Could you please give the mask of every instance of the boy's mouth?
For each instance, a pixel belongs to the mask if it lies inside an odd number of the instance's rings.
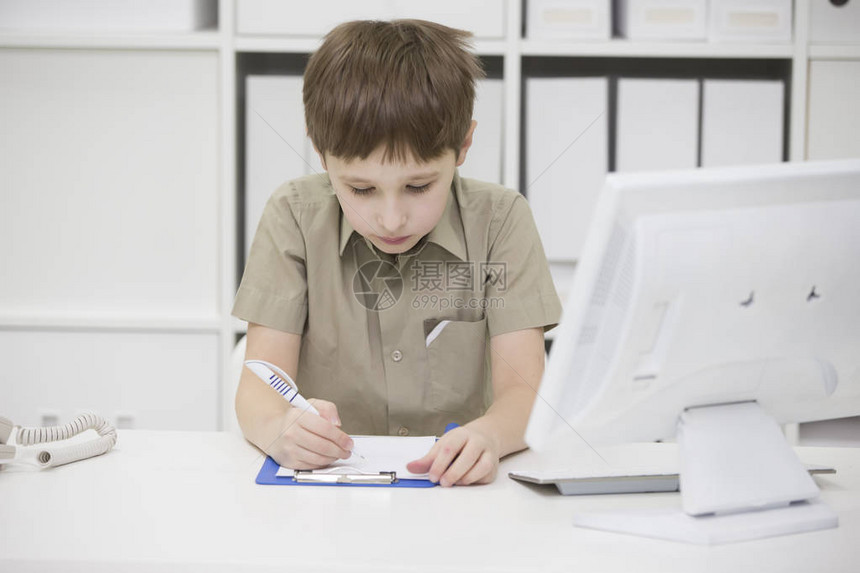
[[[379,239],[385,243],[391,245],[395,245],[400,244],[404,242],[410,238],[410,234],[406,236],[398,237],[385,237],[379,236]]]

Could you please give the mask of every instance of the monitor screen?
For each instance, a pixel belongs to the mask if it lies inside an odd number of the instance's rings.
[[[755,401],[778,422],[799,422],[860,415],[860,161],[853,160],[634,174],[611,174],[601,195],[526,432],[526,443],[537,449],[573,432],[590,443],[660,440],[673,437],[680,413],[693,406]]]

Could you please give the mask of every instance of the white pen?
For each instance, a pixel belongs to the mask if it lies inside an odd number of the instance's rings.
[[[288,374],[275,365],[263,360],[248,360],[243,363],[263,381],[269,385],[285,398],[291,405],[300,409],[314,414],[320,416],[319,411],[302,396],[298,391],[297,385]],[[353,449],[351,453],[363,459],[367,459]]]

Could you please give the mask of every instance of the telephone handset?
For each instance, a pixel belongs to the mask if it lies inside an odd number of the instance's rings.
[[[9,419],[0,417],[0,470],[6,463],[29,463],[41,468],[54,467],[106,453],[115,445],[117,436],[115,428],[101,417],[92,413],[84,413],[65,426],[29,428],[14,425]],[[69,439],[89,429],[96,430],[98,437],[88,441],[53,447],[42,444]]]

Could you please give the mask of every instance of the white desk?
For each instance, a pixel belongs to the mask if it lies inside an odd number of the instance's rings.
[[[551,571],[731,571],[857,572],[860,561],[860,449],[799,448],[802,461],[835,466],[837,475],[817,477],[824,500],[839,513],[840,528],[830,530],[723,546],[703,547],[574,528],[570,520],[575,511],[623,507],[678,507],[679,494],[562,497],[551,488],[524,485],[509,479],[506,471],[533,467],[542,461],[534,452],[522,452],[503,461],[497,481],[489,486],[419,489],[259,486],[253,482],[263,460],[255,449],[233,434],[219,433],[120,431],[116,449],[104,456],[42,472],[10,468],[0,472],[0,571],[207,571],[434,571]],[[672,446],[652,444],[630,449],[651,456],[672,456]]]

